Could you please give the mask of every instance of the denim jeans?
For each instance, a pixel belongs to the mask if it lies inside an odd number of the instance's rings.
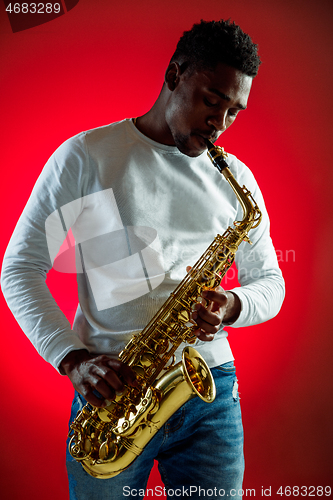
[[[67,467],[71,500],[123,500],[135,497],[143,498],[149,475],[155,458],[158,462],[158,466],[165,489],[157,486],[147,491],[146,496],[166,498],[176,497],[187,498],[241,498],[241,492],[244,467],[243,448],[243,432],[235,368],[232,361],[211,369],[216,384],[217,394],[215,401],[209,404],[196,397],[184,404],[167,422],[147,445],[141,455],[134,461],[130,467],[115,477],[108,479],[99,479],[91,477],[67,452]],[[72,407],[71,422],[86,401],[76,392]]]

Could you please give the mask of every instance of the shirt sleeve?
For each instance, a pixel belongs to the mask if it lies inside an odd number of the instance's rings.
[[[60,207],[73,200],[81,198],[89,181],[89,166],[85,147],[84,134],[80,134],[62,144],[50,158],[46,164],[32,192],[28,202],[17,224],[5,254],[2,268],[1,281],[2,290],[8,305],[22,329],[42,357],[57,369],[64,356],[72,350],[87,348],[71,329],[71,325],[54,300],[45,282],[47,272],[51,269],[55,255],[59,249],[66,235],[65,229],[59,232],[59,224],[54,223],[61,218]],[[47,239],[46,220],[49,224],[49,237]]]
[[[266,321],[277,315],[282,305],[285,294],[285,285],[270,234],[270,223],[262,194],[253,175],[247,167],[239,162],[242,166],[239,178],[250,191],[262,214],[262,219],[260,224],[249,232],[249,237],[252,243],[242,242],[236,254],[235,261],[238,272],[238,280],[241,286],[230,290],[239,296],[241,303],[241,312],[238,318],[231,326],[236,328],[258,324]],[[242,220],[243,214],[239,209],[238,220]]]

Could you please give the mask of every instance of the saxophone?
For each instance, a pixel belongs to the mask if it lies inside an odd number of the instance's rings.
[[[196,340],[193,330],[197,327],[191,316],[196,303],[201,301],[201,292],[205,289],[213,289],[217,287],[232,264],[239,245],[244,240],[251,243],[248,237],[250,229],[258,226],[261,220],[261,213],[251,194],[244,185],[242,189],[233,176],[225,159],[227,155],[222,148],[215,146],[207,139],[208,155],[213,164],[224,176],[234,191],[243,209],[243,220],[234,222],[234,228],[229,227],[222,236],[218,235],[202,256],[141,333],[133,336],[119,355],[120,360],[130,366],[136,374],[139,387],[125,386],[125,391],[103,408],[94,407],[88,403],[79,412],[71,425],[69,451],[90,475],[99,478],[108,478],[116,476],[128,467],[141,453],[143,449],[175,411],[191,398],[198,396],[208,404],[214,401],[216,392],[214,380],[208,366],[200,354],[190,344],[184,348],[181,361],[174,366],[174,354],[181,343],[193,344]]]

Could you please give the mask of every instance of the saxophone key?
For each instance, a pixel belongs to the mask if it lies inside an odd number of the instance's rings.
[[[86,454],[89,455],[91,453],[92,445],[91,441],[87,438],[86,437],[84,441],[84,445],[83,447]]]
[[[199,296],[193,297],[191,299],[192,304],[191,307],[191,311],[193,312],[197,310],[197,304],[202,304],[205,308],[207,304],[207,300],[203,297],[200,294]]]
[[[118,446],[114,441],[110,440],[105,440],[101,445],[99,449],[99,459],[103,461],[107,461],[105,460],[111,461],[117,456],[118,452]]]
[[[197,336],[192,334],[192,335],[186,337],[186,343],[189,344],[195,344],[195,343],[197,340]]]
[[[132,370],[136,373],[137,377],[137,378],[141,379],[140,378],[144,379],[145,375],[145,371],[143,366],[137,365],[133,365],[135,366],[131,366]]]
[[[178,313],[178,320],[183,323],[185,324],[189,322],[190,322],[191,318],[190,316],[190,312],[187,310],[183,310]]]
[[[160,338],[158,342],[156,341],[155,347],[155,351],[157,356],[163,356],[168,350],[170,345],[169,338],[168,340],[167,338],[163,340],[161,339]]]
[[[75,436],[73,436],[70,441],[69,445],[69,449],[72,456],[78,461],[79,461],[83,460],[87,458],[87,455],[82,445],[82,443],[79,439],[76,443],[75,440]]]
[[[115,403],[110,403],[112,404],[107,407],[101,408],[98,409],[98,415],[101,420],[102,421],[106,423],[111,422],[113,417],[113,415],[112,411],[115,407]]]
[[[141,355],[140,359],[140,363],[145,367],[147,367],[154,363],[154,359],[155,359],[154,355],[150,353],[145,352]]]

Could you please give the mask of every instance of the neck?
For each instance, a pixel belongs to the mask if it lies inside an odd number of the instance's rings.
[[[139,131],[149,138],[161,144],[170,145],[175,145],[172,135],[165,119],[165,110],[167,98],[167,93],[165,88],[163,87],[159,96],[150,110],[143,115],[138,117],[135,124]]]

